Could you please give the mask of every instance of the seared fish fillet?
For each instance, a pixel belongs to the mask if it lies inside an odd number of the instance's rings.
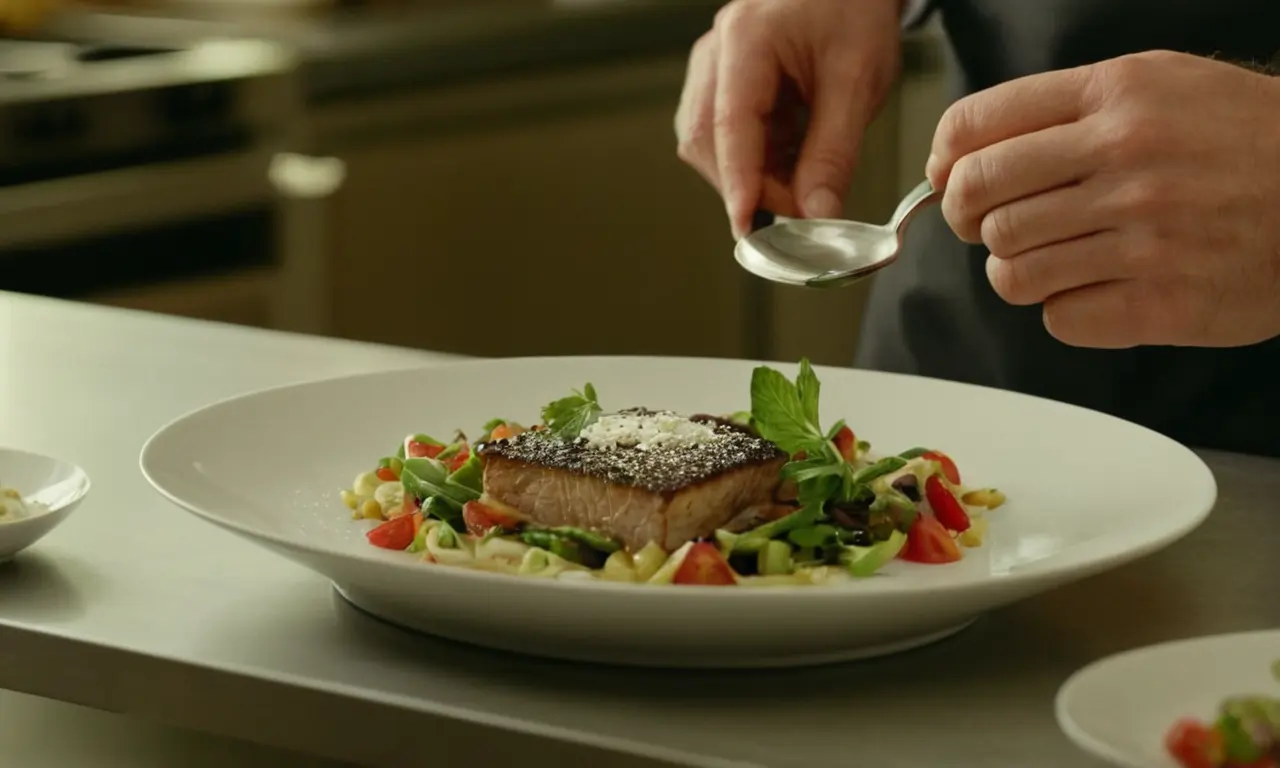
[[[788,458],[772,443],[726,423],[702,416],[692,420],[661,412],[634,410],[606,416],[574,442],[566,442],[539,431],[525,432],[512,439],[489,443],[480,448],[485,496],[539,526],[575,526],[619,539],[629,551],[638,551],[651,541],[671,552],[692,539],[711,536],[715,530],[750,511],[772,506],[780,469]],[[632,430],[606,428],[648,418],[667,419],[662,429]]]

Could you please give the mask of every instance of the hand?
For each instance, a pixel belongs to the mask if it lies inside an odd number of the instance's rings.
[[[761,207],[785,216],[829,217],[840,216],[863,133],[886,97],[899,68],[901,0],[734,0],[720,10],[713,29],[694,44],[675,125],[679,157],[697,170],[723,195],[735,238],[748,232],[754,211]],[[811,113],[806,131],[802,123],[806,107]]]
[[[1085,67],[1020,78],[961,100],[946,111],[935,136],[927,174],[937,188],[944,188],[943,215],[961,239],[988,247],[987,275],[997,294],[1014,305],[1043,304],[1044,323],[1050,334],[1070,345],[1104,348],[1162,345],[1222,347],[1248,345],[1280,335],[1280,81],[1235,65],[1183,54],[1150,51]]]
[[[0,32],[28,32],[36,28],[58,7],[62,4],[61,0],[0,0]]]

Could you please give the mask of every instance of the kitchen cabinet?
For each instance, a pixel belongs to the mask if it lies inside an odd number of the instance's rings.
[[[675,158],[672,119],[685,68],[683,54],[487,81],[326,106],[313,115],[307,140],[316,151],[343,160],[347,177],[339,193],[324,203],[326,254],[309,265],[307,282],[329,298],[311,330],[351,338],[479,355],[642,354],[769,357],[847,364],[852,355],[866,288],[822,292],[763,284],[737,267],[721,203],[713,190]],[[899,121],[901,98],[895,95],[868,137],[847,213],[876,221],[887,218],[904,186]]]

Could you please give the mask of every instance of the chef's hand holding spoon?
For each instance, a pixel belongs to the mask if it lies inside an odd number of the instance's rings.
[[[1068,344],[1099,348],[1163,345],[1229,347],[1264,341],[1280,334],[1280,78],[1228,63],[1179,53],[1149,52],[1078,68],[1034,75],[1002,84],[959,101],[946,112],[936,133],[927,174],[937,189],[945,188],[943,215],[960,238],[988,248],[987,274],[997,294],[1014,305],[1042,305],[1047,331]]]
[[[694,45],[675,123],[679,156],[722,193],[735,238],[749,233],[754,212],[760,207],[784,216],[812,218],[840,217],[864,132],[889,93],[899,69],[901,0],[732,0],[718,13],[714,27]]]

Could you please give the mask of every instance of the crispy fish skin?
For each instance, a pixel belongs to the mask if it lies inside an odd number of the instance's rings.
[[[670,552],[692,539],[711,536],[715,530],[749,510],[771,506],[781,468],[788,458],[773,444],[731,425],[714,424],[715,438],[702,444],[644,450],[632,447],[597,450],[581,440],[566,442],[536,431],[481,446],[485,495],[538,525],[580,527],[619,539],[629,551],[636,551],[652,541]]]

